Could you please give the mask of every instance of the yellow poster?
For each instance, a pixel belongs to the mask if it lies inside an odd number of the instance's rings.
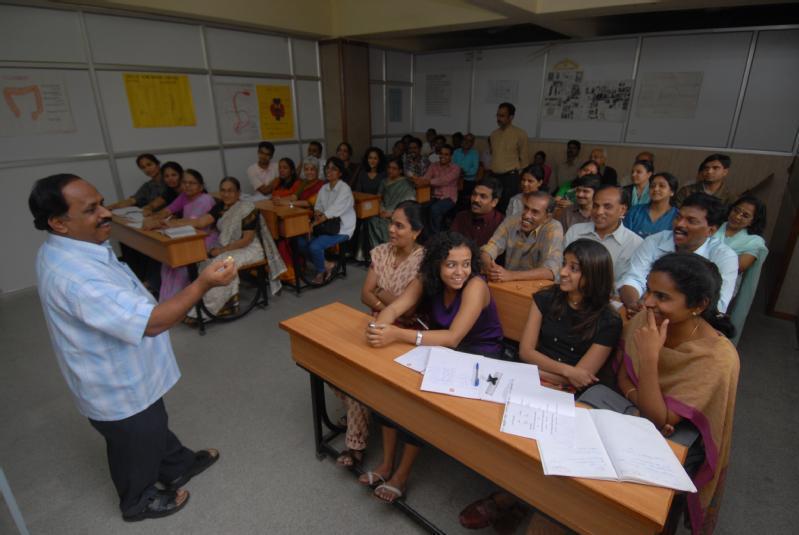
[[[152,73],[124,73],[124,80],[131,117],[134,128],[151,128],[189,126],[196,126],[196,119],[189,79],[187,75],[172,75]]]
[[[256,88],[258,100],[261,136],[264,139],[289,139],[294,137],[294,127],[290,85],[257,85]]]

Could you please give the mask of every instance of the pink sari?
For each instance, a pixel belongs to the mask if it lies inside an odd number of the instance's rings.
[[[208,193],[203,193],[191,201],[183,194],[179,195],[168,207],[171,213],[175,214],[182,212],[182,219],[196,219],[210,212],[216,201]],[[159,302],[163,302],[172,297],[188,285],[190,281],[187,267],[172,268],[162,263],[161,270],[161,286],[159,294]],[[200,230],[208,233],[204,240],[206,249],[212,246],[216,242],[217,232],[212,226]]]

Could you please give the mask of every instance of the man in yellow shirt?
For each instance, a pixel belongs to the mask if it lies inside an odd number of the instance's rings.
[[[491,171],[502,185],[502,196],[496,209],[504,213],[510,199],[520,191],[520,171],[528,165],[530,160],[527,133],[512,124],[515,114],[515,106],[509,102],[504,102],[499,105],[496,116],[498,128],[491,133],[490,138],[492,153]]]

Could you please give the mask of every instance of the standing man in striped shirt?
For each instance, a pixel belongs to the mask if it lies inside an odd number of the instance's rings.
[[[183,446],[167,426],[167,415],[162,396],[174,386],[180,375],[167,330],[185,317],[188,310],[212,287],[226,285],[235,277],[236,269],[232,262],[216,261],[206,268],[193,283],[169,300],[158,304],[126,264],[117,261],[109,242],[112,214],[104,207],[102,195],[88,182],[75,175],[59,174],[38,180],[28,198],[36,229],[47,231],[48,236],[38,253],[36,263],[38,289],[56,358],[79,410],[105,439],[111,476],[120,498],[120,507],[124,521],[134,521],[171,515],[184,507],[190,495],[182,486],[219,459],[219,451],[211,449],[195,452]]]
[[[497,208],[500,212],[504,213],[511,198],[520,192],[520,173],[529,163],[530,159],[527,133],[512,124],[516,110],[514,105],[504,101],[498,107],[496,117],[498,128],[491,133],[490,138],[492,153],[491,171],[498,179],[502,186],[502,196]]]

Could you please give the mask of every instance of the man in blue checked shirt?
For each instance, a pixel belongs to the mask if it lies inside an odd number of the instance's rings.
[[[167,426],[167,415],[162,397],[178,381],[180,375],[167,330],[185,316],[187,312],[210,288],[228,284],[236,274],[235,264],[218,261],[208,266],[192,284],[166,302],[158,304],[128,267],[117,260],[109,243],[111,214],[103,205],[103,197],[89,182],[70,174],[58,174],[37,181],[28,199],[36,228],[50,233],[37,254],[36,267],[40,297],[57,360],[80,411],[106,440],[108,460],[112,479],[120,497],[120,507],[124,521],[134,521],[171,515],[186,506],[189,494],[182,486],[219,459],[219,451],[211,449],[195,452],[183,446]],[[157,481],[165,488],[157,489]]]

